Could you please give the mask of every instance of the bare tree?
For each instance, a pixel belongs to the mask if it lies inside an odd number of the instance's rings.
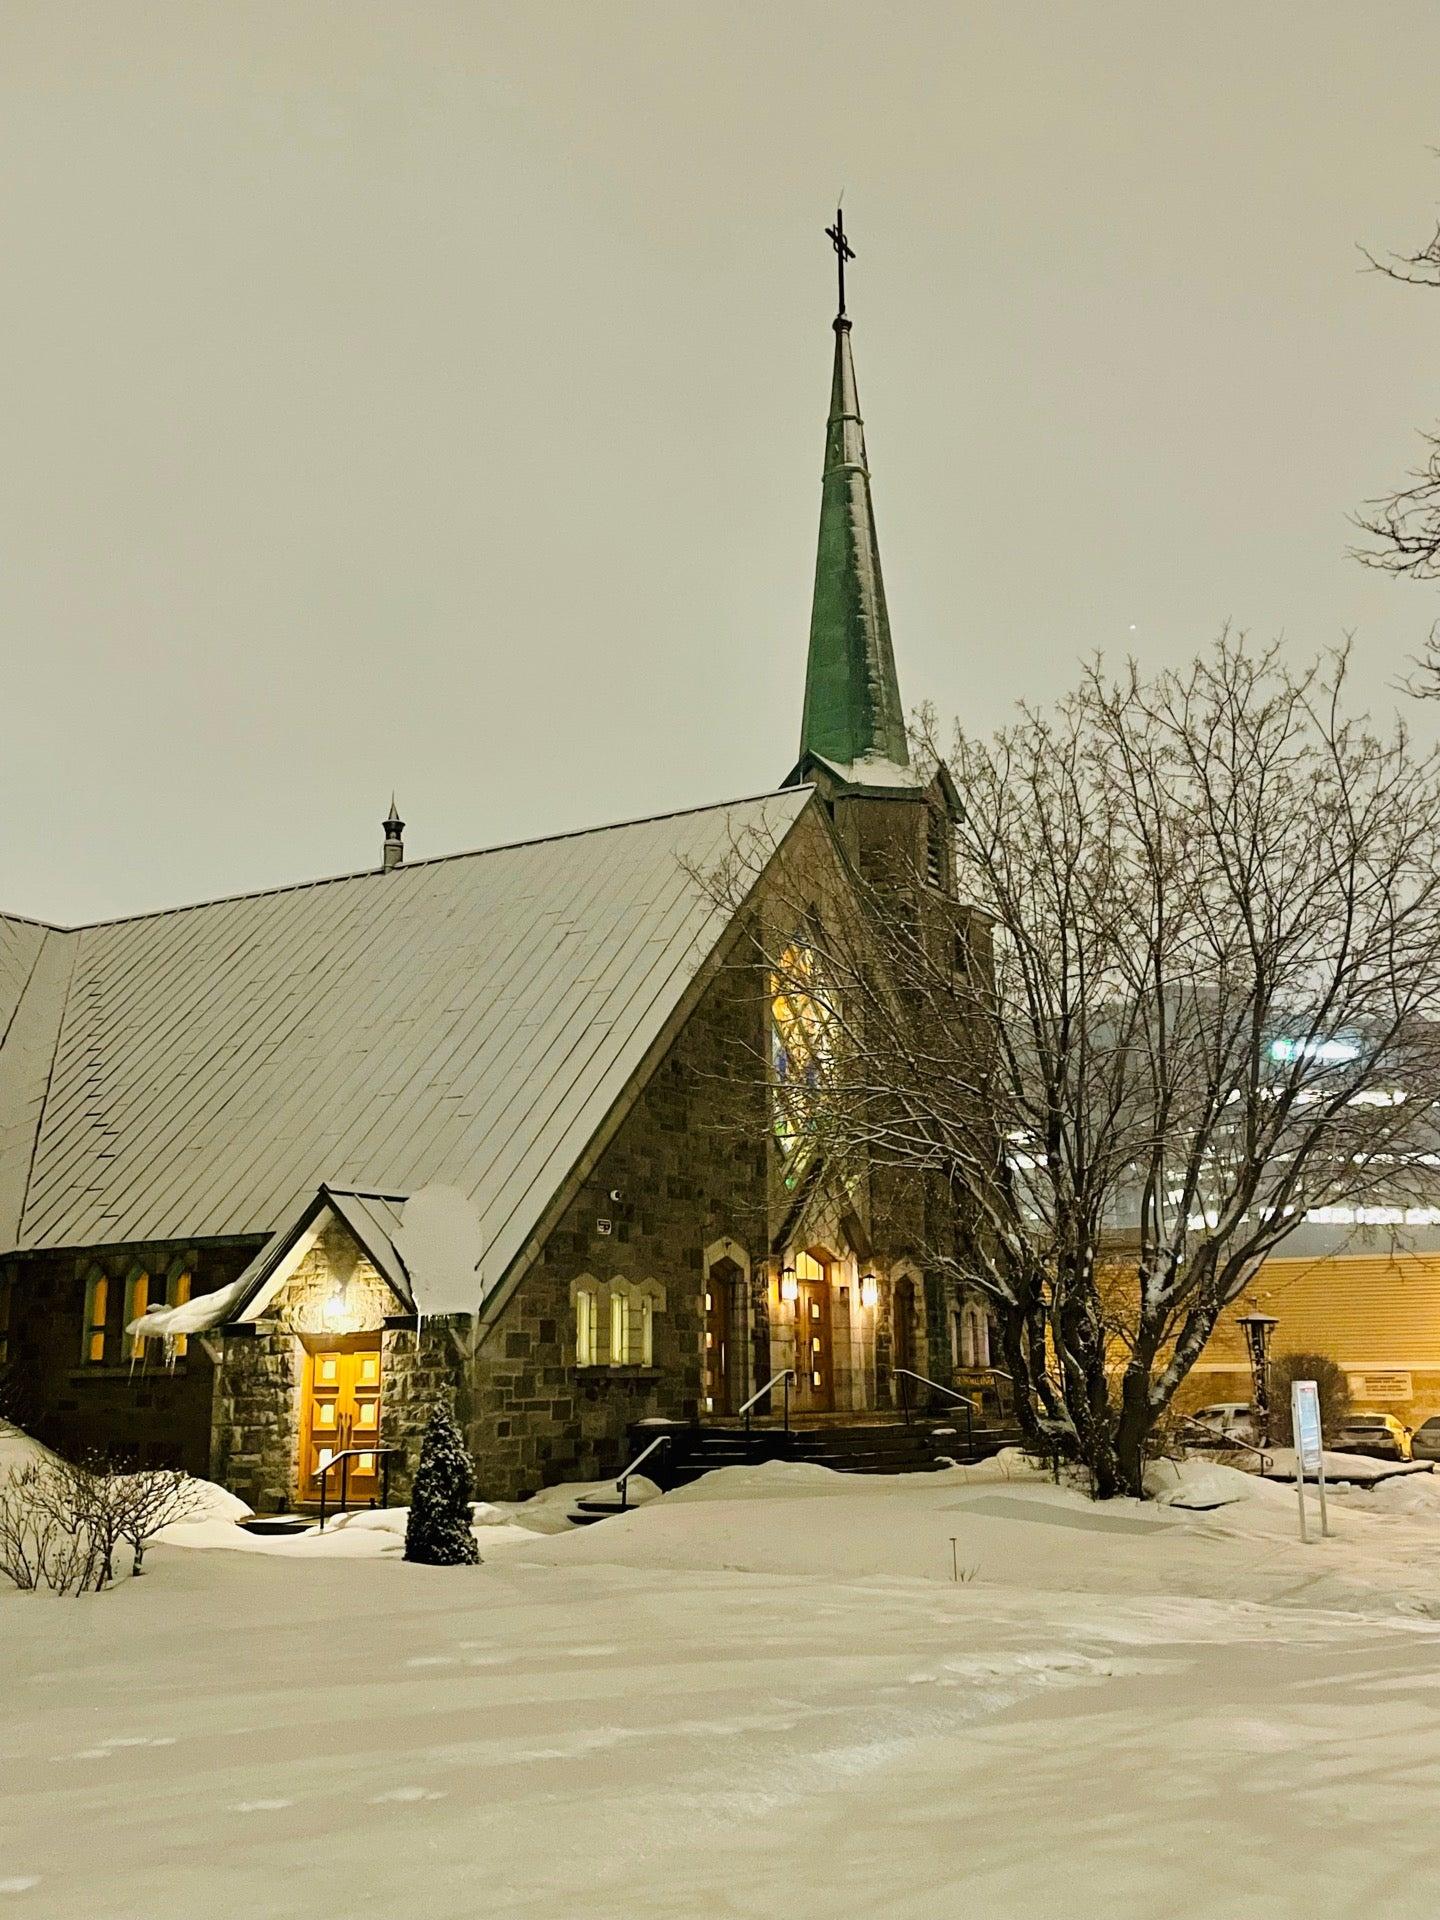
[[[932,1267],[992,1303],[1027,1434],[1085,1461],[1100,1495],[1141,1492],[1146,1444],[1225,1308],[1309,1211],[1418,1204],[1434,1186],[1440,1089],[1440,768],[1399,730],[1385,737],[1346,712],[1344,654],[1294,672],[1276,649],[1256,653],[1229,636],[1184,671],[1108,678],[1097,664],[1051,712],[1030,711],[990,740],[957,731],[945,757],[959,794],[956,900],[896,869],[849,875],[861,913],[828,896],[823,858],[740,847],[711,888],[738,900],[766,865],[766,903],[750,922],[780,1010],[776,1114],[797,1179],[843,1193],[874,1168],[913,1185]]]
[[[1440,428],[1421,432],[1421,457],[1399,487],[1366,503],[1355,521],[1368,543],[1352,550],[1361,563],[1399,575],[1427,581],[1440,578]],[[1440,290],[1440,227],[1438,223],[1426,244],[1411,253],[1394,253],[1381,257],[1361,249],[1372,268],[1391,279],[1408,286]],[[1440,698],[1440,624],[1436,624],[1416,661],[1410,689],[1423,698]]]

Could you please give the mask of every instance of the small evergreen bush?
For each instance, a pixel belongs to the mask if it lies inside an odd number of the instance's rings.
[[[474,1469],[451,1406],[443,1404],[435,1408],[427,1425],[411,1496],[404,1557],[408,1560],[435,1566],[476,1565],[480,1558],[472,1529],[470,1504],[474,1485]]]
[[[1294,1445],[1291,1412],[1291,1385],[1296,1380],[1313,1380],[1317,1383],[1323,1439],[1326,1445],[1332,1445],[1338,1428],[1350,1412],[1351,1400],[1347,1376],[1332,1358],[1315,1353],[1283,1353],[1271,1362],[1269,1375],[1271,1392],[1271,1440],[1275,1445],[1288,1446]]]

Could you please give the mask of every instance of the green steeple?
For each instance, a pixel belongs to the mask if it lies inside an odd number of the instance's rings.
[[[841,308],[834,323],[835,350],[801,738],[801,758],[812,752],[840,766],[877,759],[908,767],[909,755],[882,578],[850,339],[851,325],[843,306],[843,263],[849,248],[841,256]]]

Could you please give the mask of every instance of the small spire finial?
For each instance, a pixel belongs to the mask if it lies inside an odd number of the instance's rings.
[[[399,816],[393,791],[389,812],[383,823],[384,838],[382,872],[391,872],[403,864],[404,855],[403,840],[404,822]]]
[[[834,225],[825,229],[826,236],[830,241],[837,257],[838,279],[838,300],[837,321],[846,319],[845,284],[845,266],[847,261],[855,259],[856,255],[849,245],[843,226],[843,210],[838,206]]]

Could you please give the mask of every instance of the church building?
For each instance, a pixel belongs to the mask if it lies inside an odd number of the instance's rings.
[[[760,870],[745,901],[721,906],[700,879],[742,841],[803,855],[861,912],[851,876],[899,849],[926,887],[952,890],[951,788],[912,767],[888,621],[841,280],[799,762],[776,790],[718,805],[471,853],[408,862],[394,805],[374,870],[71,929],[0,914],[0,1408],[60,1450],[179,1465],[217,1479],[263,1512],[310,1505],[343,1455],[350,1499],[403,1495],[431,1407],[452,1399],[490,1498],[618,1471],[641,1421],[726,1422],[778,1377],[802,1419],[893,1415],[912,1381],[985,1381],[985,1321],[947,1293],[861,1177],[840,1208],[799,1170],[803,1148],[777,1117],[776,1094],[807,1023],[760,961],[746,918],[785,910]]]

